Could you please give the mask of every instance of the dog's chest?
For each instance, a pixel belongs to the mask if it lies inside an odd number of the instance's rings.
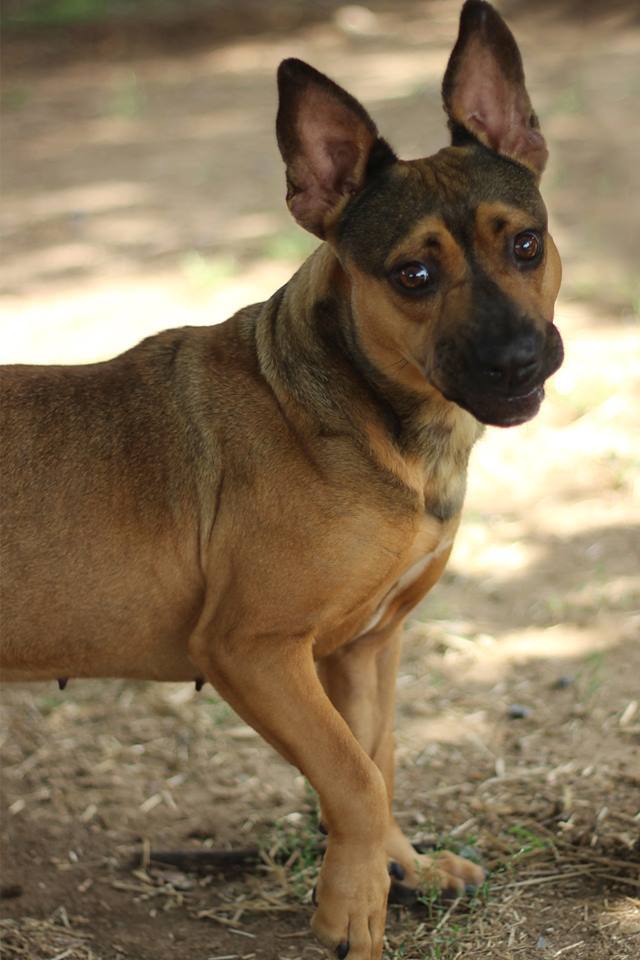
[[[442,536],[431,549],[424,552],[410,563],[397,578],[392,581],[376,605],[373,612],[366,621],[359,635],[369,633],[381,627],[400,610],[404,610],[407,605],[412,606],[430,586],[430,572],[445,559],[453,543],[453,532]]]
[[[321,658],[356,640],[387,636],[421,600],[439,578],[446,564],[458,525],[465,489],[467,460],[470,448],[477,435],[477,424],[468,425],[466,417],[461,417],[438,443],[437,457],[419,449],[413,457],[400,457],[396,450],[387,450],[385,467],[402,481],[406,497],[401,501],[396,488],[383,506],[378,502],[363,514],[361,525],[341,529],[340,533],[351,546],[336,565],[346,574],[326,606],[322,624],[317,632],[316,653]]]
[[[466,465],[469,452],[478,434],[476,423],[470,426],[465,417],[457,432],[462,434],[461,438],[453,430],[446,443],[441,444],[438,458],[425,462],[414,486],[422,488],[420,515],[412,526],[412,534],[407,536],[398,544],[398,563],[391,569],[382,584],[378,584],[369,602],[367,612],[354,636],[358,637],[381,630],[407,613],[439,579],[454,541],[466,486]]]
[[[338,602],[318,632],[315,647],[316,656],[321,659],[341,647],[365,639],[367,643],[378,638],[382,641],[418,603],[440,577],[453,542],[457,525],[457,518],[445,524],[439,523],[431,517],[424,517],[422,524],[410,531],[405,528],[403,537],[396,529],[390,538],[390,528],[370,540],[366,572],[353,566],[350,576],[346,576],[340,589]]]

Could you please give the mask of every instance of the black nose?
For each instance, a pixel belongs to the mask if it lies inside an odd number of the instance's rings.
[[[521,391],[534,385],[540,368],[540,357],[535,336],[531,334],[522,334],[513,338],[491,343],[486,342],[476,349],[477,359],[480,372],[485,381],[508,391],[517,388]]]

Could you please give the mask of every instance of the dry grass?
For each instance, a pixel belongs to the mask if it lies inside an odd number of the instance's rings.
[[[91,934],[80,929],[88,924],[87,918],[69,918],[64,908],[60,906],[48,920],[38,920],[33,918],[0,920],[0,949],[2,956],[10,960],[97,960],[97,956],[93,951],[91,945]]]

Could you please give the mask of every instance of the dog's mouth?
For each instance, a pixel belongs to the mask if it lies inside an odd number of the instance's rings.
[[[468,411],[480,422],[486,425],[505,427],[518,426],[532,419],[538,413],[545,395],[544,384],[539,384],[525,393],[497,399],[490,399],[486,397],[479,397],[467,398],[450,396],[446,397]]]
[[[439,362],[432,381],[447,399],[465,409],[483,424],[504,427],[518,426],[532,419],[538,412],[545,396],[544,383],[560,366],[563,359],[562,341],[556,327],[550,324],[540,350],[521,370],[517,378],[502,377],[497,379],[491,376],[491,368],[478,367],[473,353],[461,352],[445,344],[439,351]]]

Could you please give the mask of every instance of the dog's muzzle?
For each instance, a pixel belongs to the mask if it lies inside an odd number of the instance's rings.
[[[555,325],[547,323],[543,334],[532,325],[523,327],[509,336],[475,338],[461,345],[454,340],[441,340],[436,347],[435,366],[432,380],[445,397],[469,411],[476,419],[485,424],[508,427],[522,424],[537,414],[544,396],[544,383],[561,365],[563,358],[563,347],[560,335]]]

